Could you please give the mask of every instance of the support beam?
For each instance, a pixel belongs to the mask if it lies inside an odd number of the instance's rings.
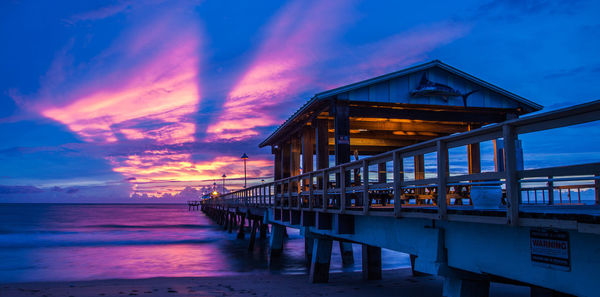
[[[302,165],[303,173],[305,173],[313,171],[313,160],[315,140],[315,129],[309,126],[308,126],[303,129],[302,136]]]
[[[415,144],[422,141],[416,140],[400,140],[392,139],[366,138],[362,138],[354,137],[350,139],[350,143],[349,141],[351,147],[390,147],[397,148]],[[335,139],[329,139],[329,145],[335,145]]]
[[[443,220],[447,219],[447,187],[446,182],[448,174],[448,165],[449,167],[448,158],[448,150],[445,142],[438,140],[437,143],[437,164],[438,186],[438,191],[437,202],[439,218]]]
[[[254,218],[250,221],[252,221],[252,223],[250,239],[248,250],[251,251],[254,249],[256,239],[256,235],[258,227],[258,218]]]
[[[329,167],[329,153],[328,130],[328,120],[315,120],[316,152],[316,157],[317,161],[316,163],[317,169],[323,169]]]
[[[235,213],[231,213],[229,216],[229,222],[228,233],[232,233],[234,224],[235,224]]]
[[[290,143],[285,143],[281,145],[281,178],[285,178],[290,177],[290,169],[291,151],[291,147]]]
[[[224,225],[223,230],[227,230],[229,226],[230,222],[229,217],[230,214],[229,211],[226,211],[225,214]]]
[[[300,157],[301,147],[300,138],[296,135],[292,136],[291,135],[290,144],[290,176],[296,176],[300,174]]]
[[[463,279],[456,277],[445,277],[443,285],[443,297],[488,297],[490,284],[489,280],[475,280]]]
[[[317,169],[324,169],[329,167],[329,153],[328,130],[328,120],[315,120],[315,132],[316,154],[316,165]],[[317,188],[322,189],[323,177],[317,177]]]
[[[517,175],[517,167],[516,146],[517,136],[514,127],[508,125],[504,125],[503,128],[504,152],[506,177],[507,216],[507,222],[514,226],[518,226],[519,215],[520,193],[520,187]]]
[[[268,225],[261,221],[260,226],[260,239],[265,239],[267,238],[268,230]]]
[[[415,270],[415,264],[417,256],[418,255],[410,254],[410,255],[411,273],[413,277],[420,276],[428,275],[425,273],[423,273]]]
[[[238,239],[244,239],[245,237],[245,219],[246,215],[245,214],[241,214],[241,220],[237,236]]]
[[[416,180],[420,180],[425,178],[424,155],[417,155],[413,157],[414,161],[414,166],[415,178]]]
[[[402,108],[387,108],[380,106],[375,107],[359,106],[349,106],[349,113],[351,117],[385,118],[392,119],[406,119],[419,120],[436,121],[459,122],[481,122],[485,123],[496,122],[501,122],[505,120],[505,115],[497,112],[474,112],[469,110],[457,111],[446,110],[442,112],[438,110],[434,110]]]
[[[420,180],[425,178],[424,155],[416,155],[413,157],[414,163],[414,176],[415,180]],[[424,194],[424,189],[420,188],[419,188],[415,190],[415,193],[420,194]]]
[[[378,163],[378,183],[386,183],[387,181],[387,168],[386,163]]]
[[[468,173],[471,174],[477,173],[481,173],[481,166],[480,147],[480,143],[473,143],[475,144],[471,144],[467,145],[468,163]],[[474,129],[479,128],[479,125],[477,125],[469,124],[468,129],[470,131]]]
[[[337,100],[332,103],[332,108],[334,116],[334,133],[335,137],[334,141],[335,149],[335,159],[336,165],[346,163],[350,161],[350,130],[349,107],[347,101]]]
[[[314,244],[314,238],[311,234],[309,230],[309,228],[305,228],[304,235],[304,241],[305,245],[304,246],[306,266],[310,267],[312,262],[312,256]]]
[[[269,251],[271,257],[276,257],[281,255],[283,248],[284,231],[285,227],[281,225],[273,224],[272,223],[271,230],[270,247]]]
[[[354,257],[352,243],[348,242],[339,241],[340,255],[341,253],[342,262],[343,266],[353,265],[354,263]]]
[[[357,130],[361,129],[371,131],[401,131],[409,133],[418,132],[429,132],[450,134],[468,131],[467,130],[467,124],[453,124],[416,121],[398,121],[378,119],[361,119],[351,118],[351,128]]]
[[[292,135],[290,141],[290,176],[295,176],[300,175],[300,160],[301,144],[299,135]],[[289,193],[298,193],[299,191],[298,187],[299,185],[297,181],[293,181],[289,183]],[[292,206],[292,201],[296,198],[290,197],[290,206]],[[297,203],[299,203],[299,196],[298,199]]]
[[[274,148],[272,149],[274,152],[274,180],[278,180],[282,178],[282,163],[281,148]]]
[[[329,279],[329,272],[331,256],[332,248],[332,239],[316,238],[314,240],[313,249],[309,279],[311,283],[327,283]]]
[[[381,248],[365,244],[362,244],[362,274],[364,280],[377,280],[381,279],[382,272],[381,265]]]

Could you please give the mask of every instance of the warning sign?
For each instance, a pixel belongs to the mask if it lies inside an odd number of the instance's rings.
[[[531,230],[530,233],[531,260],[533,264],[561,270],[570,271],[570,261],[569,234],[563,231],[547,230]]]

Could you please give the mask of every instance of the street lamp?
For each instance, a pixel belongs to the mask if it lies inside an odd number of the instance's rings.
[[[244,188],[248,187],[247,186],[246,169],[246,161],[248,158],[247,154],[246,153],[242,153],[244,154],[241,156],[241,160],[242,158],[244,162]]]
[[[213,185],[213,190],[212,195],[213,197],[217,197],[218,196],[218,192],[216,190],[216,182],[214,182]]]
[[[226,176],[224,173],[222,176],[223,180],[222,185],[222,193],[225,193],[225,180]]]

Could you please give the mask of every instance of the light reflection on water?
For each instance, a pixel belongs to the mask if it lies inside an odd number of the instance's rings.
[[[248,251],[248,233],[245,240],[237,240],[235,233],[229,234],[198,211],[189,212],[185,205],[55,205],[49,204],[23,205],[0,205],[0,282],[49,281],[64,281],[97,279],[193,276],[211,276],[254,273],[307,273],[304,261],[304,241],[297,230],[289,229],[289,238],[285,240],[284,252],[279,261],[268,264],[268,240],[257,239],[255,248],[252,252]],[[347,267],[342,266],[338,245],[334,244],[331,267],[332,271],[360,271],[360,246],[354,244],[355,264]],[[405,267],[409,264],[407,255],[383,250],[383,269]]]

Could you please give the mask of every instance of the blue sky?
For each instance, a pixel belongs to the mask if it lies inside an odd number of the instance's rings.
[[[221,1],[155,1],[2,1],[0,11],[0,93],[0,201],[97,202],[126,201],[131,194],[175,195],[187,186],[205,185],[225,172],[234,181],[242,176],[239,157],[243,151],[249,153],[249,176],[260,177],[271,175],[271,151],[256,146],[314,93],[433,59],[437,59],[545,106],[545,110],[600,99],[600,2],[594,1],[442,1],[435,3],[393,1],[267,1],[240,3]],[[526,167],[597,161],[597,124],[582,127],[526,136]],[[573,141],[583,130],[591,136]],[[554,152],[565,153],[556,159]]]

